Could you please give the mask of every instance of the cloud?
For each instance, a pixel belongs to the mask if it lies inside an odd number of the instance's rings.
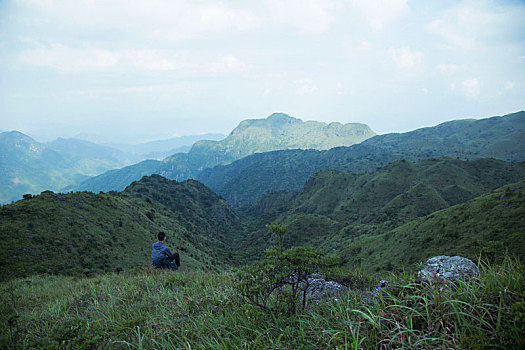
[[[399,17],[405,15],[410,11],[406,0],[352,0],[352,6],[360,12],[364,17],[369,26],[376,30],[380,30],[387,25]]]
[[[314,84],[313,84],[311,80],[307,79],[300,79],[302,80],[298,80],[294,81],[295,89],[295,94],[298,95],[302,96],[307,95],[312,95],[319,91],[318,87]]]
[[[470,49],[476,47],[481,47],[487,44],[494,44],[499,45],[510,41],[519,42],[525,40],[525,35],[522,29],[522,23],[525,16],[525,11],[523,6],[504,5],[496,4],[491,1],[478,0],[477,2],[467,1],[458,2],[459,4],[445,11],[441,17],[432,21],[428,25],[428,29],[432,32],[442,37],[450,48],[459,47]]]
[[[74,29],[75,31],[95,33],[99,35],[112,35],[120,38],[131,37],[153,40],[182,40],[233,32],[246,31],[257,27],[257,16],[249,11],[231,6],[227,3],[210,1],[172,0],[108,0],[19,0],[24,9],[23,14],[32,13],[32,18],[40,18],[43,25],[39,26],[44,31],[53,30],[58,22],[63,30]],[[38,26],[39,21],[35,21],[33,25]]]
[[[187,54],[183,55],[171,50],[132,49],[128,50],[110,50],[91,47],[72,48],[61,44],[54,44],[50,46],[25,50],[18,57],[17,62],[22,65],[46,68],[64,73],[69,73],[89,71],[119,70],[128,69],[143,71],[181,71],[200,74],[239,73],[248,71],[251,67],[243,62],[233,55],[226,55],[221,57],[203,59],[199,57],[191,57]]]
[[[506,81],[504,85],[504,87],[506,90],[510,90],[514,89],[515,85],[516,87],[516,82],[512,81]]]
[[[336,19],[337,10],[339,6],[337,2],[329,0],[290,0],[286,1],[274,0],[268,0],[266,3],[271,15],[280,23],[294,28],[299,34],[321,34],[327,32]]]
[[[451,74],[461,72],[465,70],[467,65],[463,64],[437,64],[436,69],[439,73],[444,74]]]
[[[473,79],[469,79],[462,81],[461,86],[461,88],[463,92],[467,97],[474,98],[478,97],[480,93],[480,84],[477,78],[471,78]]]
[[[399,69],[409,69],[416,68],[421,65],[423,58],[423,52],[413,50],[408,47],[401,47],[399,48],[392,48],[388,51],[391,58]]]

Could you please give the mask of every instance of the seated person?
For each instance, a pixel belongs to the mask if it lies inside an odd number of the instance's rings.
[[[152,247],[151,257],[153,266],[163,269],[170,269],[176,271],[180,265],[180,260],[178,252],[173,253],[163,244],[166,239],[166,234],[163,232],[158,232],[158,241],[153,244]]]

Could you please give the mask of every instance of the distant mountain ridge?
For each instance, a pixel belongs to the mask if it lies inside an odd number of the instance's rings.
[[[212,169],[206,169],[200,173],[197,179],[225,198],[233,207],[251,205],[268,192],[282,190],[299,190],[312,175],[321,169],[333,169],[346,170],[359,173],[373,171],[390,162],[400,159],[415,161],[422,159],[445,157],[465,159],[473,159],[490,157],[507,161],[525,161],[525,111],[507,115],[478,120],[460,120],[443,123],[437,126],[419,129],[408,133],[377,135],[359,144],[348,147],[338,147],[326,151],[304,150],[284,150],[252,155],[224,166],[218,166]]]
[[[218,141],[203,140],[195,143],[188,153],[179,153],[168,157],[158,164],[154,164],[146,172],[159,174],[169,179],[182,180],[196,177],[204,169],[213,167],[220,164],[228,164],[243,157],[256,153],[285,149],[327,149],[337,146],[356,144],[375,135],[373,131],[366,125],[358,123],[350,123],[346,124],[336,123],[327,124],[322,122],[310,121],[305,122],[282,113],[275,113],[264,119],[251,119],[242,121],[224,140]],[[120,172],[112,172],[85,181],[67,189],[99,191],[121,190],[127,186],[129,182],[117,180],[121,176]],[[128,167],[122,171],[122,176],[136,171]]]
[[[141,155],[147,159],[154,160],[161,160],[175,153],[184,153],[189,151],[194,143],[201,140],[214,140],[216,141],[224,139],[226,135],[213,133],[215,134],[208,134],[184,136],[176,137],[169,139],[153,141],[136,144],[106,144],[109,146],[116,149],[130,153]]]
[[[0,204],[20,199],[25,193],[37,194],[44,190],[58,190],[113,169],[117,169],[134,164],[144,159],[144,155],[136,154],[84,140],[71,138],[59,138],[53,141],[45,143],[38,142],[29,136],[17,131],[0,132]],[[190,142],[195,142],[201,136],[190,136],[172,140],[167,140],[145,145],[146,151],[159,150],[159,152],[169,146]],[[147,161],[138,166],[139,178],[153,173],[141,171],[145,166],[153,164]],[[129,180],[128,184],[138,178],[134,177]]]

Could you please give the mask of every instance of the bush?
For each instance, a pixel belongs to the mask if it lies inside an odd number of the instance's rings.
[[[279,247],[266,251],[266,259],[244,267],[237,272],[238,283],[237,287],[240,294],[247,302],[274,313],[281,313],[294,314],[298,311],[303,311],[306,305],[309,285],[309,278],[313,273],[324,272],[335,265],[335,260],[324,256],[322,252],[313,248],[293,247],[283,251],[283,236],[289,231],[283,226],[274,224],[266,226],[279,236]]]

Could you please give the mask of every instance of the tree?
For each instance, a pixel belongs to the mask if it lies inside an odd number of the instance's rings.
[[[309,277],[314,273],[322,272],[331,267],[335,266],[335,260],[324,256],[322,252],[316,249],[303,247],[293,247],[289,249],[283,250],[283,237],[289,231],[286,227],[275,224],[267,225],[271,231],[279,235],[279,247],[266,250],[266,258],[253,264],[244,267],[237,271],[238,289],[243,298],[248,302],[271,312],[293,314],[299,311],[303,311],[307,303],[307,293],[310,286]]]

